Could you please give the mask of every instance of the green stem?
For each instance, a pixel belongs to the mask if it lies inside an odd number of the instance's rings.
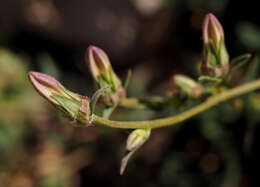
[[[96,115],[93,116],[94,120],[94,123],[98,124],[115,128],[135,129],[138,128],[156,128],[173,125],[182,122],[187,119],[191,118],[191,117],[200,113],[219,103],[235,97],[255,90],[260,88],[260,79],[251,82],[223,92],[217,95],[212,96],[202,103],[198,105],[179,114],[170,117],[152,120],[142,121],[114,121],[105,119],[100,117]],[[133,104],[137,101],[133,100]]]

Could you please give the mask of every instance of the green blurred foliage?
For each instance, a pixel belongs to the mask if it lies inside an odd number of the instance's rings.
[[[28,62],[23,58],[17,56],[1,47],[0,52],[0,140],[0,186],[21,187],[30,187],[34,186],[45,187],[64,187],[72,185],[78,182],[71,179],[78,167],[82,167],[81,165],[75,166],[80,160],[85,153],[81,151],[78,153],[70,152],[67,154],[64,152],[66,148],[63,143],[69,135],[63,132],[65,129],[59,130],[61,134],[55,135],[55,129],[60,120],[55,115],[51,114],[52,108],[34,92],[27,78],[28,68]],[[51,67],[52,72],[55,73],[57,71]],[[75,165],[71,165],[73,161]],[[49,69],[45,71],[51,71]]]
[[[252,51],[259,51],[260,49],[260,28],[259,26],[249,22],[244,21],[237,23],[236,32],[237,38],[238,38],[240,43],[249,50]]]

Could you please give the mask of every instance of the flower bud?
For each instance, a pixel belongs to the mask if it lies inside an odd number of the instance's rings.
[[[182,75],[175,75],[173,79],[175,84],[185,93],[190,96],[194,98],[200,98],[203,93],[203,87],[198,83],[192,79],[186,76]]]
[[[83,123],[90,122],[90,103],[88,97],[79,95],[79,94],[74,93],[65,89],[62,84],[52,77],[48,75],[42,73],[36,72],[30,72],[28,76],[30,81],[39,94],[45,98],[61,111],[69,118],[78,122]]]
[[[204,20],[202,31],[203,31],[203,56],[201,68],[202,74],[207,75],[218,77],[219,76],[226,76],[229,71],[229,56],[225,46],[224,39],[224,32],[222,27],[220,23],[217,19],[213,14],[207,14]]]
[[[212,41],[214,43],[214,47],[217,48],[219,48],[219,43],[220,45],[221,40],[223,40],[224,36],[224,32],[222,27],[220,23],[217,19],[213,14],[207,14],[204,21],[203,26],[203,42],[206,44],[210,43]]]
[[[97,47],[93,46],[89,46],[87,50],[88,52],[88,58],[91,74],[92,72],[93,78],[97,81],[99,81],[100,76],[109,81],[110,81],[111,77],[110,76],[110,69],[112,68],[108,57],[105,52],[101,49]]]
[[[150,134],[150,128],[149,130],[141,129],[137,129],[132,132],[131,133],[128,137],[126,144],[126,148],[128,151],[132,151],[138,148],[149,138]]]
[[[132,131],[130,135],[128,137],[126,144],[126,148],[129,152],[124,156],[121,162],[120,172],[121,176],[123,174],[129,160],[135,152],[136,151],[146,142],[149,137],[151,132],[151,129],[137,129],[133,131]]]
[[[125,91],[122,85],[121,81],[115,73],[110,63],[110,61],[108,57],[105,52],[101,49],[97,47],[93,46],[89,46],[87,50],[87,53],[86,60],[88,63],[90,70],[91,73],[98,87],[98,88],[111,87],[111,88],[106,90],[105,95],[105,102],[108,104],[118,103],[121,98],[125,97]]]

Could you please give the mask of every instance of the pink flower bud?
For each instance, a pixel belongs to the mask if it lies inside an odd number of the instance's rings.
[[[87,60],[89,64],[90,68],[90,70],[95,80],[98,81],[99,77],[100,76],[102,75],[104,77],[108,80],[110,79],[109,69],[112,68],[110,62],[109,58],[103,50],[97,47],[93,46],[89,46],[87,50]]]
[[[37,92],[48,100],[52,102],[57,104],[57,101],[50,96],[55,93],[56,94],[58,95],[64,92],[65,89],[57,80],[50,76],[42,73],[36,72],[31,72],[28,74],[29,78],[29,79],[34,87],[37,91]]]
[[[222,27],[220,23],[217,19],[213,14],[207,14],[204,20],[202,28],[203,34],[203,56],[201,68],[201,71],[203,75],[218,77],[223,77],[227,75],[229,71],[229,56],[225,46],[224,37],[224,32]]]
[[[215,48],[218,48],[221,40],[224,40],[224,32],[222,27],[220,23],[214,15],[210,13],[211,14],[207,14],[204,20],[203,27],[203,40],[206,45],[211,41],[214,43]]]
[[[113,70],[109,59],[105,52],[101,49],[97,47],[93,46],[89,46],[87,50],[86,59],[90,69],[90,71],[95,81],[98,88],[110,87],[105,91],[105,95],[103,98],[106,104],[110,105],[114,103],[118,103],[121,99],[125,97],[125,90],[122,86],[121,80],[118,77]]]
[[[84,124],[89,123],[91,123],[90,101],[87,96],[82,96],[78,94],[72,92],[64,88],[57,80],[50,76],[42,73],[36,72],[30,72],[28,76],[30,81],[39,94],[45,98],[53,104],[59,109],[69,118],[76,121]]]

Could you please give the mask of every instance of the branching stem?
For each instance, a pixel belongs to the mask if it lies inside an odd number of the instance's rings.
[[[172,125],[177,124],[198,114],[218,104],[219,103],[238,96],[242,95],[260,88],[260,79],[256,80],[242,85],[222,92],[222,93],[209,97],[207,100],[198,105],[179,114],[172,116],[164,118],[152,120],[140,121],[118,121],[108,120],[100,117],[96,115],[93,116],[94,120],[94,123],[115,128],[133,129],[140,128],[158,128]],[[133,99],[132,101],[134,105],[134,103],[138,103],[138,99]]]

